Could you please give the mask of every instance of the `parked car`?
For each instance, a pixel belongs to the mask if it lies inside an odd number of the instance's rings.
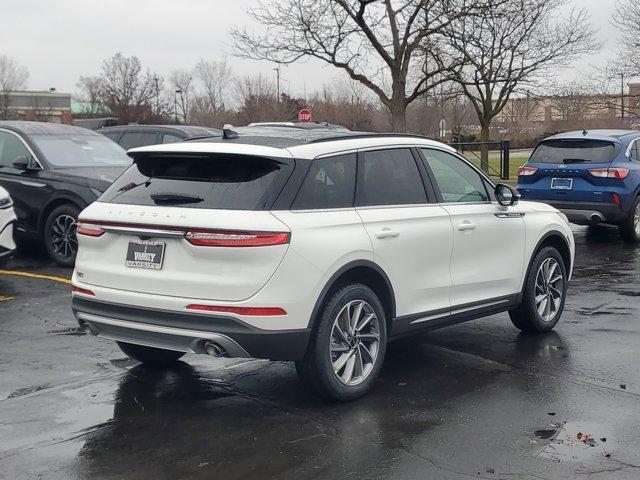
[[[169,143],[175,143],[190,139],[205,137],[218,136],[222,136],[222,130],[213,128],[195,126],[173,125],[124,125],[122,126],[104,127],[97,131],[119,144],[126,150],[133,148],[150,145]]]
[[[573,265],[574,241],[566,217],[545,203],[518,202],[518,195],[507,185],[496,185],[447,145],[416,136],[354,133],[289,127],[225,129],[224,138],[140,148],[129,151],[135,162],[100,198],[81,213],[78,228],[79,250],[73,277],[72,307],[81,329],[115,341],[129,357],[150,364],[167,364],[189,353],[295,361],[300,378],[326,397],[343,402],[367,393],[380,372],[388,341],[410,334],[508,310],[514,325],[524,332],[547,332],[559,322]]]
[[[3,262],[10,257],[14,252],[16,247],[13,235],[13,226],[16,220],[15,213],[13,207],[13,203],[9,194],[4,188],[0,187],[0,263]]]
[[[548,203],[566,214],[572,223],[585,225],[603,223],[618,225],[622,238],[629,243],[637,243],[640,239],[640,142],[640,131],[618,130],[587,130],[580,132],[569,132],[553,136],[543,140],[537,145],[528,161],[520,168],[518,176],[518,189],[524,199]]]
[[[80,211],[99,197],[102,193],[131,163],[131,159],[119,145],[99,134],[83,128],[57,124],[21,121],[1,121],[0,126],[0,185],[6,189],[12,197],[17,217],[16,230],[17,235],[42,242],[52,260],[63,266],[73,266],[77,249],[75,233],[77,215]]]

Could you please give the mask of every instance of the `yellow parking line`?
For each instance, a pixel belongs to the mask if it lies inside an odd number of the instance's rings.
[[[4,270],[0,269],[0,275],[4,275],[21,276],[25,277],[38,279],[49,280],[59,282],[65,284],[71,284],[71,280],[67,278],[50,275],[45,275],[27,272],[12,270]]]

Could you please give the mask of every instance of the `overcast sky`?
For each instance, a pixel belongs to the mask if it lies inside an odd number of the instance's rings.
[[[228,30],[235,25],[251,25],[245,12],[256,0],[2,0],[2,11],[0,23],[0,52],[15,58],[30,70],[29,89],[56,87],[60,91],[75,93],[78,76],[98,73],[101,61],[119,51],[126,55],[137,55],[146,66],[166,77],[173,69],[189,69],[200,59],[221,59],[226,55],[236,74],[261,73],[274,76],[272,63],[235,59],[228,44]],[[574,0],[575,5],[588,10],[604,47],[600,54],[582,60],[572,71],[565,73],[565,79],[588,71],[589,64],[603,64],[615,46],[617,33],[610,21],[612,6],[616,0]],[[285,67],[282,74],[284,79],[283,90],[298,94],[316,89],[340,76],[335,69],[313,62],[305,64]]]

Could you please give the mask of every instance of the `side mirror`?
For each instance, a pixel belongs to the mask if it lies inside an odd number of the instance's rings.
[[[520,194],[510,186],[505,184],[497,184],[494,190],[495,197],[500,205],[506,207],[513,206],[517,204],[520,198]]]
[[[26,156],[19,156],[13,161],[13,165],[16,169],[28,171],[26,170],[32,170],[33,168],[32,161],[30,157]]]

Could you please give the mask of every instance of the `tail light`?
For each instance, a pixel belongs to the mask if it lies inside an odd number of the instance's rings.
[[[518,169],[518,175],[521,176],[527,176],[535,174],[538,170],[539,169],[535,167],[521,166]]]
[[[617,205],[621,205],[621,199],[618,193],[612,193],[612,199],[613,203]]]
[[[285,232],[254,232],[228,231],[190,230],[185,233],[185,237],[188,242],[197,246],[230,247],[251,247],[268,246],[285,244],[289,242],[289,233]]]
[[[592,176],[602,178],[625,179],[629,174],[630,170],[626,168],[592,168],[587,170]]]
[[[279,307],[243,307],[223,306],[219,306],[195,304],[189,304],[186,308],[190,310],[208,311],[212,312],[231,313],[246,316],[282,316],[287,315],[286,311]]]
[[[95,296],[94,292],[88,289],[82,288],[72,284],[71,288],[73,293],[79,293],[84,295]]]
[[[99,224],[86,222],[82,221],[78,221],[76,225],[76,233],[82,235],[94,237],[98,237],[104,234],[105,232]]]

